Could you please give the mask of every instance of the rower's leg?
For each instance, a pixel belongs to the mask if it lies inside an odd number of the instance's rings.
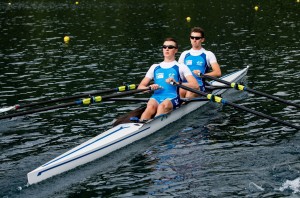
[[[146,110],[145,110],[141,116],[140,120],[146,120],[151,119],[154,114],[156,113],[158,106],[158,104],[156,100],[152,99],[150,99],[147,104]]]
[[[160,114],[165,114],[169,112],[173,109],[173,105],[171,101],[169,100],[165,100],[160,104],[159,105],[157,109],[156,115],[154,116],[162,115]]]
[[[186,97],[187,98],[192,98],[199,97],[199,95],[195,93],[188,91],[187,90]]]
[[[188,91],[187,90],[185,97],[188,98],[192,98],[199,97],[199,95],[195,93]],[[196,90],[200,90],[200,86],[199,88]],[[202,89],[201,90],[202,92]]]
[[[187,90],[180,88],[179,91],[180,98],[186,98],[186,96]]]

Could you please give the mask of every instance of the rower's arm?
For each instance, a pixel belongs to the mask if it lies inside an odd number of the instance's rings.
[[[144,77],[144,78],[140,83],[138,87],[138,89],[143,89],[147,88],[147,87],[149,84],[151,80],[150,78],[146,77]]]
[[[207,75],[215,77],[220,77],[221,75],[221,70],[219,64],[216,62],[211,64],[212,70],[211,72],[205,73],[205,75]]]
[[[189,75],[185,77],[187,81],[187,83],[184,83],[185,85],[191,88],[196,89],[197,89],[198,91],[199,87],[198,83],[196,79],[193,75]]]

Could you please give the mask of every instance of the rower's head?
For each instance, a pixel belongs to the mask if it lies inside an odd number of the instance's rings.
[[[163,46],[164,45],[168,45],[166,44],[165,43],[171,43],[172,46],[174,46],[175,49],[178,49],[178,45],[177,41],[173,38],[171,37],[169,37],[165,39],[164,42]],[[165,50],[164,46],[163,47]],[[173,49],[172,47],[170,48]]]
[[[202,44],[205,40],[205,36],[204,31],[201,27],[193,27],[191,30],[190,34],[190,38],[191,44],[193,49],[201,49]]]
[[[163,54],[165,58],[165,62],[166,60],[166,59],[170,61],[176,60],[175,59],[175,54],[176,54],[178,50],[178,46],[177,41],[173,38],[170,37],[165,39],[162,47],[163,49]]]

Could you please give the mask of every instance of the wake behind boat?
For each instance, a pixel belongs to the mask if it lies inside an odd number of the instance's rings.
[[[48,162],[32,171],[27,174],[28,182],[30,184],[38,183],[46,179],[72,169],[76,167],[95,160],[121,148],[145,137],[161,129],[171,123],[194,111],[208,103],[209,101],[198,100],[200,101],[188,102],[177,109],[165,115],[159,116],[144,123],[135,123],[131,122],[119,124],[110,129],[87,141],[65,153]],[[249,67],[222,77],[221,79],[230,82],[239,82],[247,73]],[[222,88],[213,90],[213,94],[220,95],[227,91],[227,89],[220,89]],[[215,87],[221,87],[225,84],[212,80],[211,85]]]

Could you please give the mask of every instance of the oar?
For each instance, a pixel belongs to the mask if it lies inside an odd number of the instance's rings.
[[[186,103],[193,102],[208,101],[208,99],[206,98],[200,97],[202,98],[196,97],[198,98],[180,98],[181,101]]]
[[[149,100],[149,98],[110,98],[105,101],[120,101],[135,102],[148,102]],[[209,99],[201,97],[203,98],[181,98],[179,99],[183,102],[193,102],[208,101],[208,100]]]
[[[75,101],[57,105],[41,108],[27,111],[11,114],[0,116],[0,120],[2,119],[11,118],[24,115],[36,113],[40,112],[45,111],[56,109],[73,106],[76,105],[88,105],[90,104],[107,100],[111,98],[124,96],[142,92],[150,90],[151,89],[149,86],[149,88],[133,90],[120,93],[111,94],[111,95],[102,96],[98,96],[87,98],[80,100]]]
[[[205,86],[205,90],[206,89],[210,91],[222,89],[229,89],[233,87],[229,86],[216,86],[208,85],[210,86]]]
[[[107,93],[116,91],[117,92],[121,92],[135,89],[139,86],[135,84],[129,84],[131,85],[126,85],[115,88],[97,91],[80,94],[78,95],[70,96],[62,98],[54,99],[46,101],[36,102],[28,104],[21,105],[17,104],[13,106],[2,108],[0,109],[0,113],[5,112],[12,110],[15,110],[27,107],[29,107],[46,104],[53,103],[61,101],[65,101],[68,100],[81,98],[94,95],[99,94]]]
[[[296,104],[286,100],[284,100],[280,98],[255,90],[251,89],[251,88],[243,86],[243,85],[236,83],[233,82],[233,83],[227,81],[211,76],[203,74],[201,74],[198,76],[212,80],[228,85],[233,88],[238,89],[236,90],[246,91],[263,96],[288,105],[294,106],[298,108],[300,108],[300,105]]]
[[[224,99],[220,97],[197,90],[191,88],[180,84],[176,82],[171,82],[171,84],[177,86],[181,88],[192,92],[206,97],[210,100],[214,102],[221,103],[225,105],[228,105],[238,109],[243,110],[250,113],[254,114],[261,117],[269,119],[269,120],[277,122],[295,129],[300,130],[300,127],[294,125],[285,121],[281,120],[265,114],[248,108],[231,102]]]
[[[106,100],[109,101],[119,101],[134,102],[148,102],[149,98],[110,98]]]

